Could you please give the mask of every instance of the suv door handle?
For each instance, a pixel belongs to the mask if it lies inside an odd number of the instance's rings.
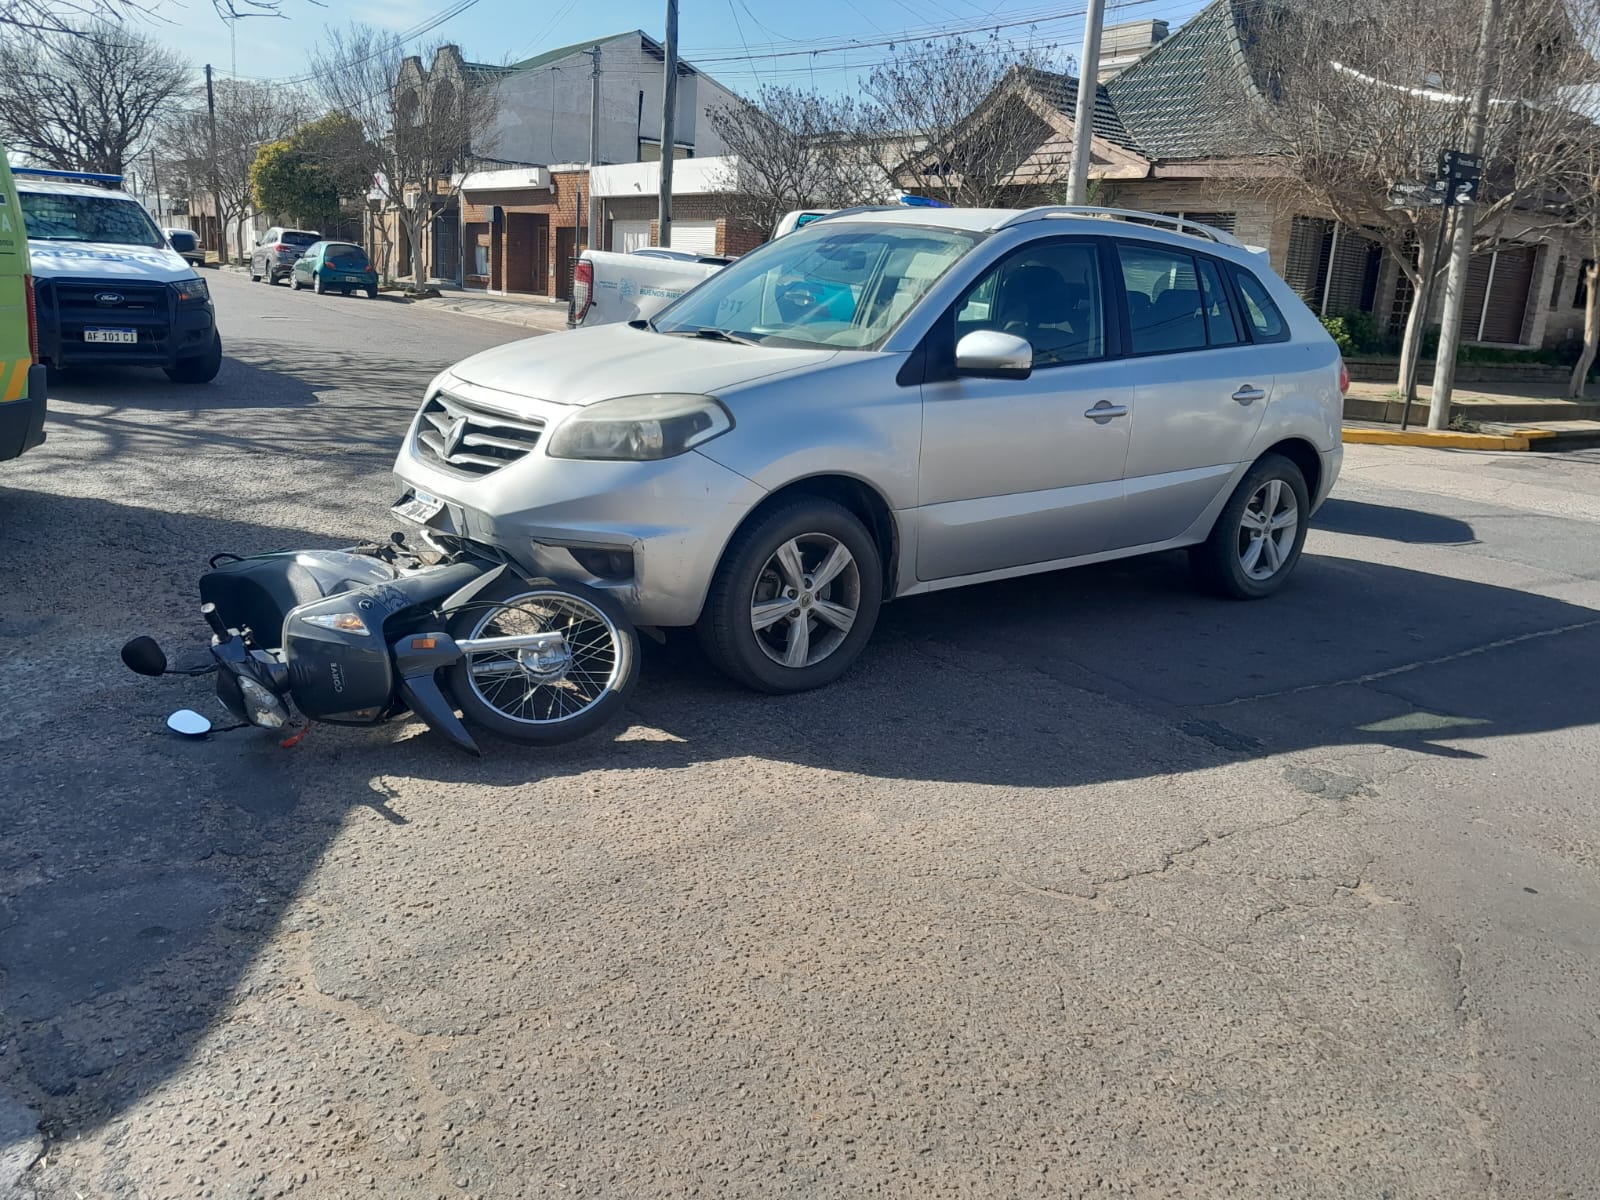
[[[1126,416],[1129,410],[1126,405],[1113,405],[1106,401],[1102,401],[1084,413],[1085,417],[1093,420],[1098,424],[1106,424],[1113,418]]]
[[[1263,399],[1266,394],[1265,390],[1246,384],[1232,395],[1232,399],[1242,405],[1247,405],[1256,400]]]

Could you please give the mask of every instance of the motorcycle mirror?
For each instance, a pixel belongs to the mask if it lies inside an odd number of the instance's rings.
[[[167,725],[170,730],[185,737],[194,738],[202,737],[212,730],[212,722],[201,714],[192,710],[184,709],[172,713],[167,720]]]
[[[128,641],[121,649],[121,659],[130,669],[139,674],[149,676],[162,676],[167,670],[167,660],[165,654],[152,637],[141,635]]]

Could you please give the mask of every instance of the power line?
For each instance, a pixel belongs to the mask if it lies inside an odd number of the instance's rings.
[[[390,52],[394,48],[421,37],[477,5],[481,0],[456,0],[453,4],[414,26],[395,34],[392,40],[386,40],[383,46],[369,54],[351,60],[341,60],[337,69],[346,69],[372,60]],[[326,72],[311,71],[301,75],[284,78],[238,76],[242,80],[286,86],[296,86],[313,82],[323,77]]]

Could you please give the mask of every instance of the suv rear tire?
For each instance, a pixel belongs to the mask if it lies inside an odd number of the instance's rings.
[[[875,540],[859,519],[845,507],[823,498],[805,497],[778,505],[736,533],[715,573],[697,630],[705,654],[723,674],[751,689],[776,695],[804,691],[831,684],[856,661],[874,629],[882,601],[882,560]],[[784,661],[793,655],[799,666]],[[831,570],[819,584],[816,577]]]
[[[179,359],[174,366],[164,370],[168,378],[174,382],[184,384],[200,384],[212,381],[219,373],[223,357],[220,335],[214,331],[210,349],[198,355]]]
[[[1310,506],[1308,491],[1301,469],[1286,457],[1273,453],[1264,455],[1245,475],[1220,513],[1207,541],[1189,550],[1190,563],[1202,588],[1225,597],[1244,600],[1260,599],[1278,592],[1288,581],[1300,557],[1306,535]]]

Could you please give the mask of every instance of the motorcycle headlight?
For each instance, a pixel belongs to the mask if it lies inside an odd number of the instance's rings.
[[[547,444],[547,454],[556,458],[619,461],[653,461],[678,456],[733,429],[733,418],[718,400],[709,396],[682,394],[647,394],[602,401],[580,410],[560,424]]]
[[[245,714],[250,723],[259,727],[274,729],[283,727],[289,721],[289,714],[282,700],[271,691],[250,677],[241,675],[237,678],[245,710]]]
[[[185,302],[203,302],[209,299],[209,289],[205,280],[198,278],[180,280],[174,285],[178,293],[179,300]]]

